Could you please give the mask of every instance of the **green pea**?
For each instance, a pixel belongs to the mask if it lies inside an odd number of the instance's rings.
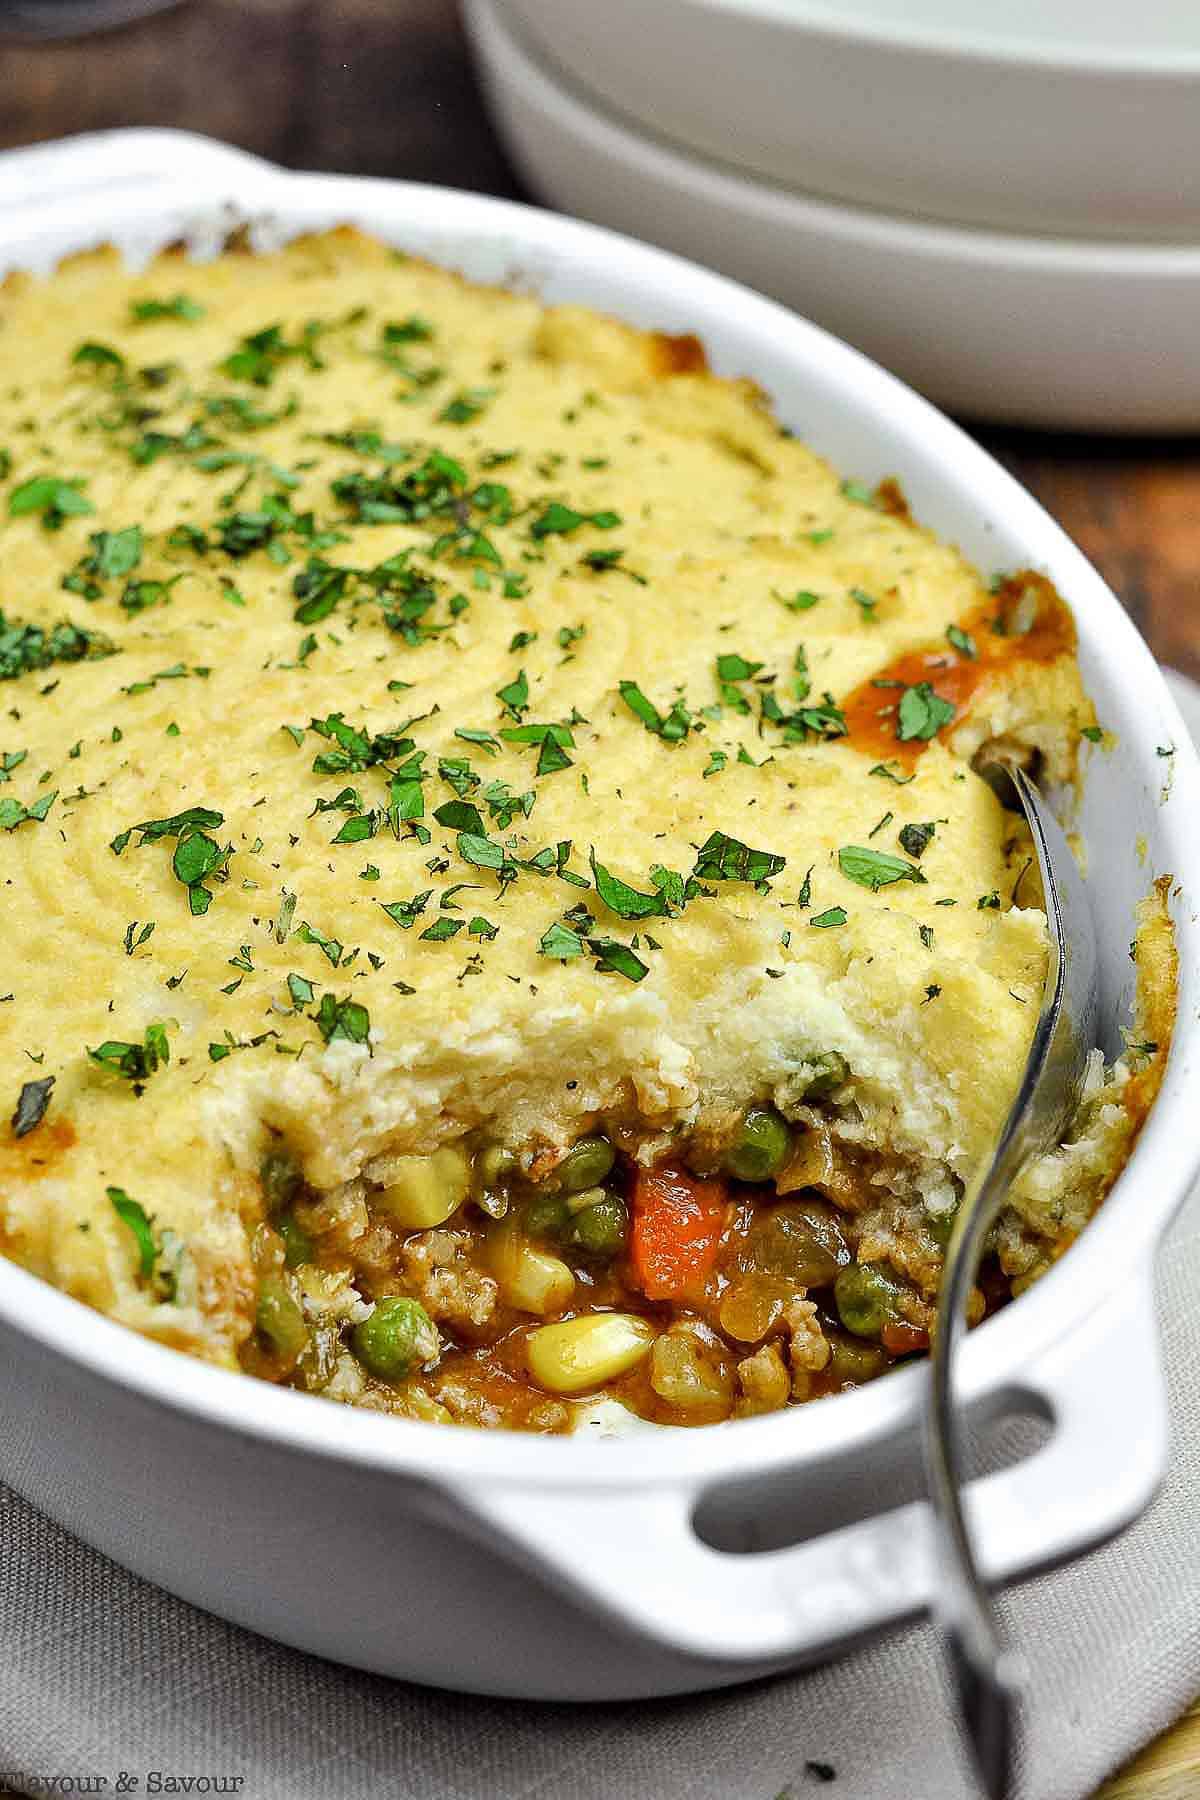
[[[576,1143],[564,1158],[557,1171],[559,1185],[568,1193],[578,1193],[601,1184],[612,1170],[615,1160],[614,1148],[605,1137],[597,1135],[583,1138]]]
[[[931,1238],[943,1249],[947,1247],[954,1228],[957,1215],[957,1206],[948,1211],[935,1213],[927,1211],[925,1219],[926,1228]]]
[[[830,1051],[816,1054],[806,1060],[814,1071],[804,1091],[804,1098],[809,1101],[825,1098],[846,1080],[849,1072],[845,1058],[838,1052]]]
[[[298,1195],[301,1185],[300,1173],[292,1159],[283,1151],[271,1150],[264,1156],[260,1165],[260,1179],[269,1211],[278,1211],[292,1204]]]
[[[474,1170],[477,1187],[485,1192],[501,1186],[515,1174],[517,1169],[517,1159],[507,1147],[500,1145],[491,1145],[480,1153],[476,1160]]]
[[[283,1240],[285,1249],[285,1265],[289,1268],[294,1268],[302,1264],[312,1262],[314,1258],[315,1246],[312,1238],[298,1223],[292,1213],[285,1213],[276,1221],[276,1228]]]
[[[840,1271],[834,1286],[834,1296],[839,1316],[846,1329],[860,1337],[878,1339],[884,1325],[899,1318],[896,1302],[901,1291],[900,1285],[876,1266],[856,1263]]]
[[[766,1182],[779,1171],[787,1159],[791,1148],[791,1134],[785,1121],[772,1107],[755,1107],[747,1111],[737,1132],[725,1154],[724,1162],[726,1170],[740,1180],[748,1182]]]
[[[625,1203],[618,1195],[606,1196],[572,1215],[567,1241],[590,1255],[608,1259],[616,1256],[623,1248],[628,1234],[629,1218]]]
[[[416,1366],[436,1355],[441,1345],[437,1330],[423,1306],[413,1299],[399,1296],[380,1300],[369,1318],[355,1327],[350,1340],[354,1353],[369,1371],[381,1379],[391,1381],[402,1379]]]
[[[280,1277],[268,1275],[260,1283],[256,1312],[256,1328],[279,1355],[294,1360],[306,1346],[308,1335],[301,1309],[287,1285]]]
[[[887,1355],[881,1345],[830,1334],[831,1349],[830,1372],[836,1381],[860,1383],[870,1380],[884,1372],[888,1365]]]
[[[560,1238],[568,1227],[570,1216],[565,1198],[560,1194],[543,1193],[534,1196],[527,1204],[524,1216],[525,1231],[532,1237],[554,1240]]]

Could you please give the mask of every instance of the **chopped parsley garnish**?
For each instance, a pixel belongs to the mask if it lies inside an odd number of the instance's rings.
[[[557,921],[549,927],[539,942],[539,952],[546,956],[563,960],[567,960],[583,955],[585,948],[584,940],[578,932]]]
[[[420,934],[421,941],[445,942],[454,937],[462,930],[465,923],[464,919],[442,916],[437,919]]]
[[[28,807],[12,797],[0,798],[0,830],[11,831],[26,823],[44,821],[58,794],[58,789],[41,796]]]
[[[113,1040],[106,1041],[94,1049],[88,1047],[87,1054],[92,1061],[136,1085],[145,1082],[161,1067],[167,1066],[171,1060],[166,1026],[160,1022],[147,1026],[142,1043]]]
[[[230,378],[266,388],[272,383],[281,365],[293,357],[302,357],[312,369],[323,367],[316,353],[315,342],[322,328],[316,321],[311,321],[302,328],[298,341],[290,344],[284,339],[282,326],[275,324],[242,338],[238,349],[221,363],[221,372]]]
[[[367,1008],[347,996],[338,998],[327,992],[322,996],[317,1012],[311,1015],[326,1044],[339,1039],[369,1046],[370,1020]]]
[[[869,770],[869,775],[885,778],[897,785],[907,785],[915,779],[915,774],[901,775],[896,773],[893,767],[883,763],[878,763]]]
[[[510,716],[519,722],[529,706],[529,688],[525,671],[521,670],[516,678],[497,691],[496,697]]]
[[[418,315],[410,315],[401,321],[388,321],[382,326],[381,335],[383,342],[391,345],[413,342],[426,342],[432,340],[435,334],[434,327],[430,321]]]
[[[539,953],[562,962],[589,954],[594,958],[597,971],[601,973],[616,973],[635,983],[640,982],[650,970],[632,947],[619,941],[593,935],[595,922],[592,915],[582,905],[568,913],[564,921],[557,922],[548,929],[539,942]]]
[[[611,511],[600,511],[588,514],[578,512],[568,506],[555,501],[548,504],[530,527],[531,535],[538,541],[552,535],[569,535],[585,523],[600,529],[613,529],[622,523],[621,515]]]
[[[115,855],[121,856],[135,831],[140,834],[139,847],[170,837],[178,839],[172,862],[172,871],[188,891],[189,906],[194,917],[207,913],[212,899],[212,891],[203,885],[208,877],[223,870],[232,852],[232,844],[222,848],[207,832],[224,824],[223,814],[207,808],[194,807],[166,818],[142,822],[125,830],[111,841],[110,847]]]
[[[905,688],[901,696],[897,718],[896,736],[901,741],[930,741],[941,728],[951,722],[956,716],[956,707],[936,693],[928,681]]]
[[[849,879],[873,892],[877,892],[883,887],[902,880],[924,885],[926,878],[915,865],[884,852],[874,850],[868,847],[851,845],[839,849],[838,862],[841,872]]]
[[[667,908],[662,893],[646,894],[635,889],[613,874],[597,860],[593,848],[589,856],[596,892],[607,907],[623,919],[635,919],[665,915]]]
[[[947,627],[945,635],[951,646],[961,654],[969,659],[973,660],[977,658],[978,652],[974,638],[955,623]]]
[[[590,549],[580,559],[580,565],[586,567],[595,573],[614,571],[624,575],[641,586],[649,585],[646,577],[621,565],[626,551],[621,546]]]
[[[19,1139],[31,1133],[42,1121],[47,1111],[56,1077],[52,1075],[42,1079],[24,1083],[21,1088],[11,1123],[14,1136]]]
[[[140,526],[136,524],[117,531],[102,530],[89,536],[89,551],[63,579],[62,586],[69,591],[77,592],[90,601],[102,597],[104,581],[128,575],[140,563],[143,547],[143,534]]]
[[[923,946],[927,949],[932,949],[934,944],[934,935],[933,928],[926,924],[920,924],[918,928],[920,940]]]
[[[871,489],[860,480],[846,479],[840,483],[840,492],[844,498],[860,505],[871,507],[875,507],[875,497]]]
[[[397,522],[412,524],[426,518],[453,515],[467,487],[468,476],[460,463],[435,449],[418,468],[402,476],[389,471],[374,477],[357,470],[335,479],[331,484],[334,497],[343,503],[357,519],[369,523]]]
[[[695,722],[680,698],[675,701],[667,715],[662,715],[635,682],[623,680],[619,684],[619,693],[625,704],[650,732],[670,743],[678,742],[686,737]]]
[[[764,850],[755,849],[720,831],[714,831],[698,851],[693,876],[694,880],[743,881],[757,886],[784,868],[787,858]]]
[[[977,902],[977,910],[999,910],[1001,905],[999,894],[997,890],[993,890],[989,893],[978,897]]]
[[[821,929],[843,926],[847,921],[848,916],[844,908],[840,906],[834,906],[812,917],[808,922],[811,927]]]
[[[43,528],[49,531],[59,530],[67,517],[93,514],[96,508],[81,491],[84,484],[83,478],[65,478],[44,476],[31,479],[11,491],[8,501],[8,513],[14,517],[40,513]]]
[[[849,590],[851,599],[857,604],[863,616],[865,622],[876,623],[876,610],[879,604],[879,600],[858,587],[853,587]]]
[[[446,802],[434,810],[433,817],[438,823],[455,832],[486,836],[486,830],[482,816],[475,805],[470,802],[458,799]]]
[[[936,826],[932,821],[920,823],[909,823],[902,827],[898,834],[899,842],[908,855],[918,861],[935,834]]]
[[[572,766],[572,759],[566,755],[566,747],[574,747],[574,739],[569,727],[558,723],[533,723],[501,729],[500,736],[507,742],[520,745],[539,745],[539,754],[535,770],[536,775],[543,776]]]
[[[296,973],[288,973],[287,984],[293,1007],[297,1009],[312,1003],[315,997],[314,984],[307,978]]]
[[[382,909],[397,925],[406,930],[411,929],[428,904],[434,890],[428,889],[409,900],[390,903],[379,903]]]
[[[139,1202],[133,1199],[121,1187],[107,1186],[106,1194],[117,1216],[132,1232],[139,1255],[138,1277],[144,1283],[154,1282],[157,1297],[166,1301],[175,1301],[177,1286],[177,1270],[165,1265],[171,1255],[178,1261],[179,1248],[172,1233],[164,1232],[156,1237],[153,1227],[153,1219]]]
[[[149,298],[130,302],[131,323],[145,323],[167,319],[192,323],[205,317],[205,308],[184,294],[180,293],[167,300]]]
[[[821,596],[815,592],[801,589],[790,595],[786,595],[776,590],[772,590],[772,596],[790,611],[797,612],[807,611],[814,607],[820,602]]]
[[[1086,726],[1081,729],[1081,736],[1091,742],[1098,743],[1102,741],[1104,735],[1103,728],[1099,726]],[[1159,750],[1160,755],[1165,754]]]
[[[497,390],[490,388],[477,388],[458,392],[442,409],[437,416],[439,422],[454,424],[470,424],[481,415]]]
[[[100,342],[88,341],[78,345],[71,358],[71,364],[78,366],[90,366],[120,372],[125,368],[125,358],[112,347]]]

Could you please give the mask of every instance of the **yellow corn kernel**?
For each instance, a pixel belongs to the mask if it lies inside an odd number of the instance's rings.
[[[575,1278],[569,1266],[559,1258],[525,1244],[509,1262],[500,1281],[502,1298],[514,1308],[543,1316],[564,1310],[570,1303],[575,1291]]]
[[[413,1230],[429,1229],[445,1222],[462,1205],[468,1194],[470,1166],[466,1152],[458,1147],[442,1147],[429,1156],[396,1156],[388,1159],[386,1183],[373,1196],[375,1206],[384,1211],[401,1227]]]
[[[630,1370],[648,1354],[657,1334],[653,1325],[637,1315],[617,1313],[597,1313],[577,1317],[541,1327],[530,1333],[525,1346],[530,1375],[543,1387],[554,1393],[574,1394],[594,1389]]]

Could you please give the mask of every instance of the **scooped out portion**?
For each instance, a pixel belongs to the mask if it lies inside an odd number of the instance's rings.
[[[0,507],[7,573],[0,583],[0,867],[9,958],[0,1034],[14,1111],[0,1134],[0,1251],[123,1324],[228,1368],[402,1417],[562,1433],[604,1397],[662,1425],[709,1424],[832,1394],[927,1348],[945,1244],[965,1182],[995,1140],[1029,1050],[1047,963],[1046,919],[1029,839],[974,766],[994,746],[1068,785],[1105,740],[1079,680],[1069,609],[1036,571],[980,574],[910,518],[898,488],[842,478],[779,426],[756,388],[710,375],[700,345],[463,281],[347,230],[258,256],[239,244],[207,264],[171,252],[136,274],[104,251],[0,291]],[[1156,1092],[1173,1025],[1175,962],[1165,891],[1151,891],[1135,924],[1140,997],[1125,1057],[1095,1066],[1065,1143],[1023,1174],[972,1299],[976,1319],[1018,1293],[1070,1244],[1111,1186]]]

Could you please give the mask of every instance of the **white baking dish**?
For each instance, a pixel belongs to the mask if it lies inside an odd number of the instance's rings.
[[[312,1651],[396,1675],[498,1693],[591,1699],[691,1689],[814,1657],[926,1606],[932,1579],[926,1515],[919,1501],[917,1422],[926,1371],[914,1365],[846,1396],[760,1419],[699,1431],[646,1431],[625,1442],[545,1439],[398,1422],[224,1373],[141,1340],[0,1260],[0,1475],[70,1529],[137,1571],[213,1611]],[[1078,1553],[1130,1521],[1144,1505],[1164,1468],[1166,1424],[1150,1296],[1152,1254],[1196,1169],[1197,1007],[1200,771],[1178,714],[1148,651],[1103,583],[1037,505],[961,432],[875,366],[784,310],[691,265],[588,226],[478,196],[380,181],[288,174],[200,139],[132,131],[0,158],[0,265],[49,267],[60,254],[107,238],[140,253],[182,235],[211,243],[236,219],[258,221],[277,236],[349,220],[488,281],[508,278],[670,331],[697,330],[719,371],[757,376],[789,424],[859,478],[899,475],[916,511],[987,568],[1032,564],[1050,573],[1077,613],[1084,674],[1117,749],[1090,757],[1080,823],[1090,859],[1110,1047],[1129,992],[1132,907],[1156,873],[1172,872],[1183,979],[1178,1031],[1163,1091],[1130,1165],[1085,1237],[1036,1289],[972,1336],[963,1359],[964,1389],[982,1419],[1032,1412],[1053,1426],[1044,1448],[975,1484],[972,1498],[988,1573],[1003,1579]]]
[[[1022,232],[939,222],[900,206],[889,211],[828,199],[808,188],[764,179],[661,137],[659,123],[641,124],[595,100],[579,81],[562,73],[512,21],[507,0],[464,0],[464,11],[498,129],[535,195],[560,209],[700,259],[796,308],[888,366],[937,403],[963,416],[1057,429],[1132,432],[1194,432],[1200,425],[1195,323],[1200,307],[1200,222],[1188,242],[1154,243],[1052,235],[1047,223]],[[670,0],[702,17],[724,13],[697,0]],[[1200,131],[1200,81],[1191,114]]]
[[[1193,0],[1147,0],[1137,8],[1111,0],[891,0],[606,0],[498,0],[542,58],[626,118],[685,147],[791,187],[875,208],[980,226],[1090,238],[1191,242],[1200,237],[1200,16]]]

